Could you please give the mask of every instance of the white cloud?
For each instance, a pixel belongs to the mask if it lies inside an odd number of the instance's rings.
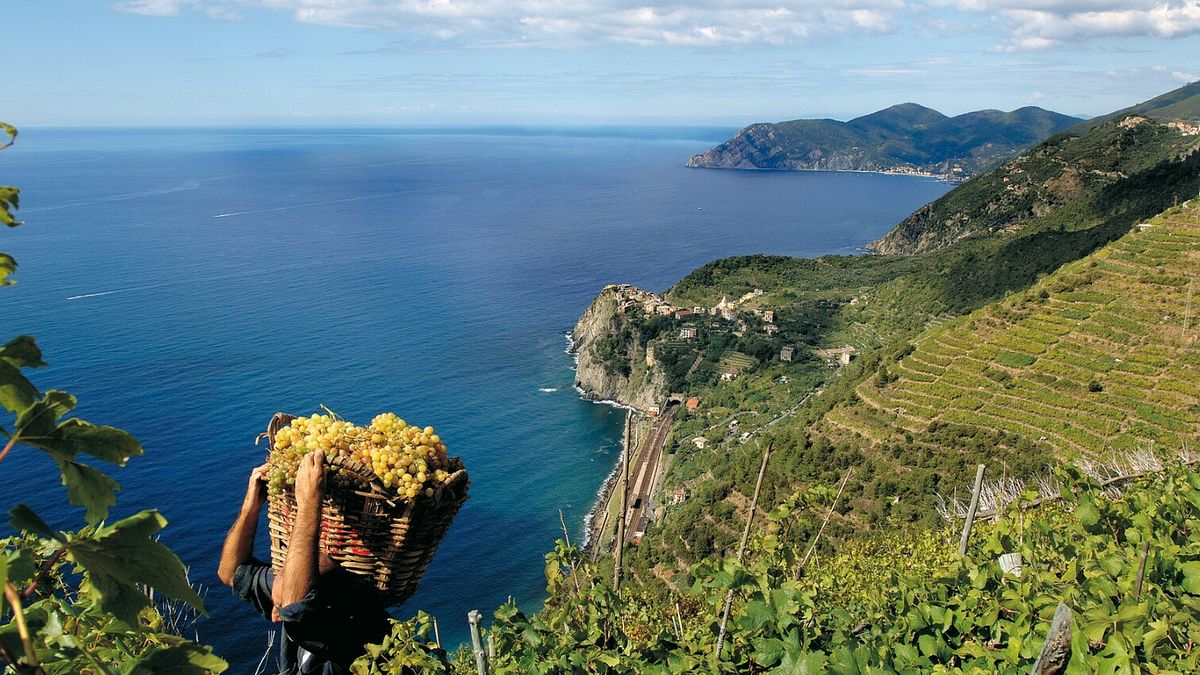
[[[1100,37],[1131,36],[1174,38],[1200,34],[1200,0],[1069,0],[1065,2],[1053,0],[931,0],[934,4],[947,5],[966,11],[991,14],[1008,36],[995,46],[994,51],[1022,51],[1043,50]]]
[[[1180,83],[1186,84],[1200,80],[1200,75],[1193,73],[1178,71],[1172,71],[1171,75],[1174,80]]]
[[[181,0],[125,0],[113,4],[112,9],[117,12],[153,16],[173,16],[178,15],[182,4]]]
[[[226,20],[242,20],[242,15],[238,10],[235,2],[209,2],[205,0],[122,0],[110,6],[115,12],[151,16],[178,16],[184,7],[204,14],[212,18]]]
[[[627,0],[122,0],[111,6],[116,11],[168,17],[187,9],[215,16],[236,15],[240,8],[255,6],[291,12],[296,21],[422,35],[438,40],[454,40],[481,45],[545,44],[556,45],[588,44],[599,42],[683,46],[788,44],[826,35],[887,33],[896,30],[907,0],[678,0],[651,3]]]

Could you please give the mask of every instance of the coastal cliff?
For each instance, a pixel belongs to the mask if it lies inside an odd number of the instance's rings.
[[[645,410],[658,408],[666,393],[666,379],[653,358],[647,358],[647,349],[638,326],[639,320],[644,314],[647,303],[651,303],[658,296],[631,286],[610,285],[603,289],[580,317],[571,335],[572,345],[571,350],[577,357],[575,384],[588,399],[611,401]]]
[[[949,161],[940,162],[935,165],[918,166],[907,162],[879,162],[866,148],[858,146],[840,147],[813,145],[798,147],[787,139],[785,133],[774,124],[758,123],[744,128],[729,140],[703,153],[694,155],[685,163],[687,168],[719,168],[815,171],[847,171],[922,174],[951,179],[961,177],[961,168]]]

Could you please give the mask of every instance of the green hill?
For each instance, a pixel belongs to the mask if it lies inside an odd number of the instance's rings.
[[[1109,195],[1120,191],[1120,185],[1140,175],[1149,176],[1156,166],[1195,151],[1200,144],[1200,136],[1185,134],[1178,129],[1141,118],[1122,123],[1116,120],[1052,137],[1031,150],[970,181],[915,212],[869,247],[880,253],[914,253],[936,249],[966,238],[1027,229],[1065,227],[1078,220],[1077,211],[1091,211],[1091,217],[1102,217],[1110,205],[1117,204]]]
[[[1030,106],[1010,112],[987,110],[968,113],[951,118],[937,111],[912,103],[904,103],[846,122],[826,119],[754,124],[742,130],[728,141],[689,160],[686,166],[701,168],[745,168],[803,170],[844,170],[918,172],[957,178],[965,178],[1015,152],[1076,123],[1078,119]]]
[[[915,351],[896,362],[880,362],[877,375],[854,389],[861,403],[835,408],[826,419],[830,431],[876,443],[900,440],[906,434],[919,440],[932,429],[954,424],[969,436],[975,429],[1002,430],[1065,458],[1154,448],[1170,454],[1185,449],[1200,422],[1200,346],[1192,293],[1200,262],[1200,206],[1192,202],[1155,217],[1114,243],[1047,276],[1026,291],[928,331],[914,341]],[[930,447],[930,451],[953,452],[953,447]]]
[[[1132,115],[1139,115],[1162,121],[1200,121],[1200,82],[1194,82],[1138,104],[1112,113],[1085,121],[1079,124],[1077,128],[1083,131],[1089,130],[1108,121]]]

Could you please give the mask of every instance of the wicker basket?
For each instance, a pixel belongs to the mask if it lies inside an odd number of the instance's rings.
[[[344,569],[360,578],[365,588],[375,591],[392,606],[400,604],[411,597],[453,519],[467,498],[468,477],[460,458],[450,458],[447,470],[450,475],[431,497],[418,496],[415,500],[402,500],[385,488],[369,468],[349,458],[335,456],[328,464],[340,467],[339,475],[329,475],[323,502],[319,547]],[[272,564],[277,574],[283,570],[296,505],[293,493],[288,491],[270,497],[268,509]],[[277,412],[263,436],[273,445],[275,433],[295,417]]]

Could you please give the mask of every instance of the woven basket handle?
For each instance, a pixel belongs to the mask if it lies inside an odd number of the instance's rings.
[[[266,431],[258,435],[255,441],[255,446],[265,439],[268,441],[268,452],[274,444],[274,439],[279,430],[290,423],[296,416],[281,412],[277,412],[271,419],[268,424]]]

